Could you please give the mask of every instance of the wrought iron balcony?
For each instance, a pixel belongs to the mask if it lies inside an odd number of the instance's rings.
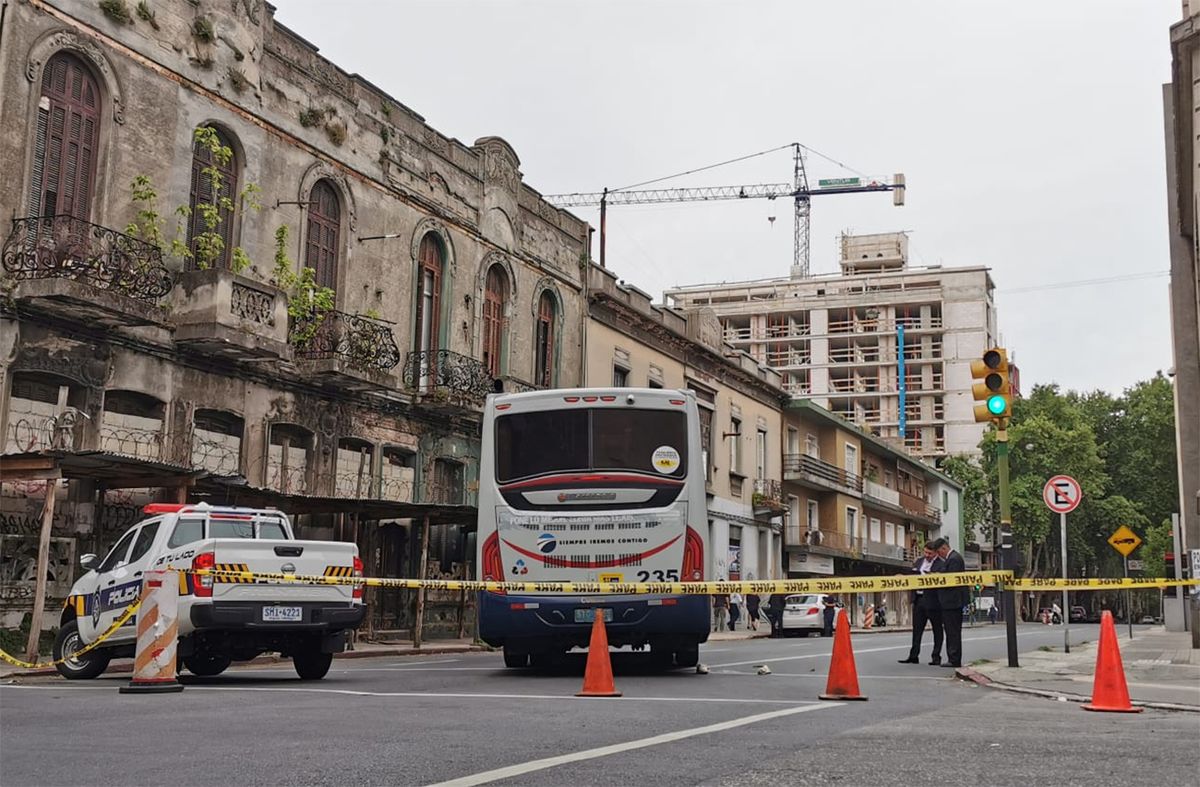
[[[787,509],[783,503],[782,483],[776,479],[760,479],[754,480],[754,491],[752,497],[753,508],[757,511],[765,510],[775,514],[781,513]]]
[[[291,342],[296,349],[295,358],[305,360],[342,360],[357,368],[374,372],[387,372],[399,363],[401,356],[389,322],[363,315],[331,310],[294,321],[291,328]]]
[[[109,228],[93,224],[68,215],[15,218],[12,232],[5,243],[0,264],[6,276],[17,280],[66,279],[143,301],[154,302],[172,290],[172,273],[163,265],[161,250],[151,244]]]
[[[403,381],[405,386],[420,393],[435,395],[439,393],[466,397],[480,400],[495,391],[495,380],[481,361],[449,350],[410,352],[404,366]]]

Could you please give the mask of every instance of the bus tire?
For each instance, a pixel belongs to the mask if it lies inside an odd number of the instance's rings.
[[[527,667],[530,659],[528,653],[520,652],[515,651],[506,646],[503,650],[503,656],[505,667],[515,669]]]
[[[688,646],[675,651],[675,662],[677,666],[687,668],[696,666],[699,661],[699,644]]]
[[[77,621],[72,619],[61,626],[56,637],[53,648],[53,656],[56,661],[65,659],[54,666],[61,676],[69,680],[79,680],[94,679],[104,672],[110,662],[110,655],[105,649],[98,648],[78,657],[71,655],[85,645],[78,631]]]

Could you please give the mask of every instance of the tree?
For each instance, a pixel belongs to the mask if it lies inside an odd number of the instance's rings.
[[[940,468],[944,473],[963,486],[961,507],[963,521],[966,532],[962,543],[972,543],[980,534],[990,541],[991,528],[994,524],[987,476],[976,458],[964,456],[951,456],[943,460]]]

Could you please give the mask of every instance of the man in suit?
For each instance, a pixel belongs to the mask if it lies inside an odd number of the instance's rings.
[[[940,603],[937,597],[937,591],[932,589],[922,590],[912,590],[910,596],[912,603],[913,617],[912,646],[907,658],[899,660],[900,663],[919,664],[920,647],[925,628],[928,624],[933,629],[933,650],[930,665],[940,665],[943,640],[943,629]],[[924,554],[913,563],[912,573],[923,575],[941,570],[942,561],[935,551],[933,541],[924,544]]]
[[[946,649],[947,661],[941,666],[950,667],[962,667],[962,641],[961,637],[962,619],[962,610],[969,602],[969,589],[965,586],[938,588],[937,594],[941,607]],[[966,572],[965,562],[961,554],[951,548],[947,540],[939,537],[934,543],[938,554],[943,562],[940,572],[947,573]]]

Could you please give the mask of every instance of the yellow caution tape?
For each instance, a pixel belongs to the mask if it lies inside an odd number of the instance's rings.
[[[320,576],[308,576],[274,572],[240,572],[209,570],[199,570],[191,573],[213,576],[218,581],[249,581],[261,583],[289,583],[323,585],[365,585],[371,587],[475,592],[484,591],[514,593],[611,594],[698,595],[741,593],[762,594],[845,593],[899,591],[975,585],[992,585],[1011,579],[1011,572],[994,571],[906,575],[748,581],[627,583],[623,582],[511,582]]]
[[[0,659],[17,667],[28,669],[38,669],[54,667],[71,659],[82,655],[96,648],[109,638],[135,614],[141,603],[140,599],[126,609],[100,637],[66,657],[52,661],[31,663],[16,658],[0,649]]]
[[[1006,585],[1015,590],[1028,591],[1067,590],[1104,590],[1162,588],[1180,586],[1200,585],[1200,579],[1181,580],[1162,578],[1022,578],[1013,580]]]

